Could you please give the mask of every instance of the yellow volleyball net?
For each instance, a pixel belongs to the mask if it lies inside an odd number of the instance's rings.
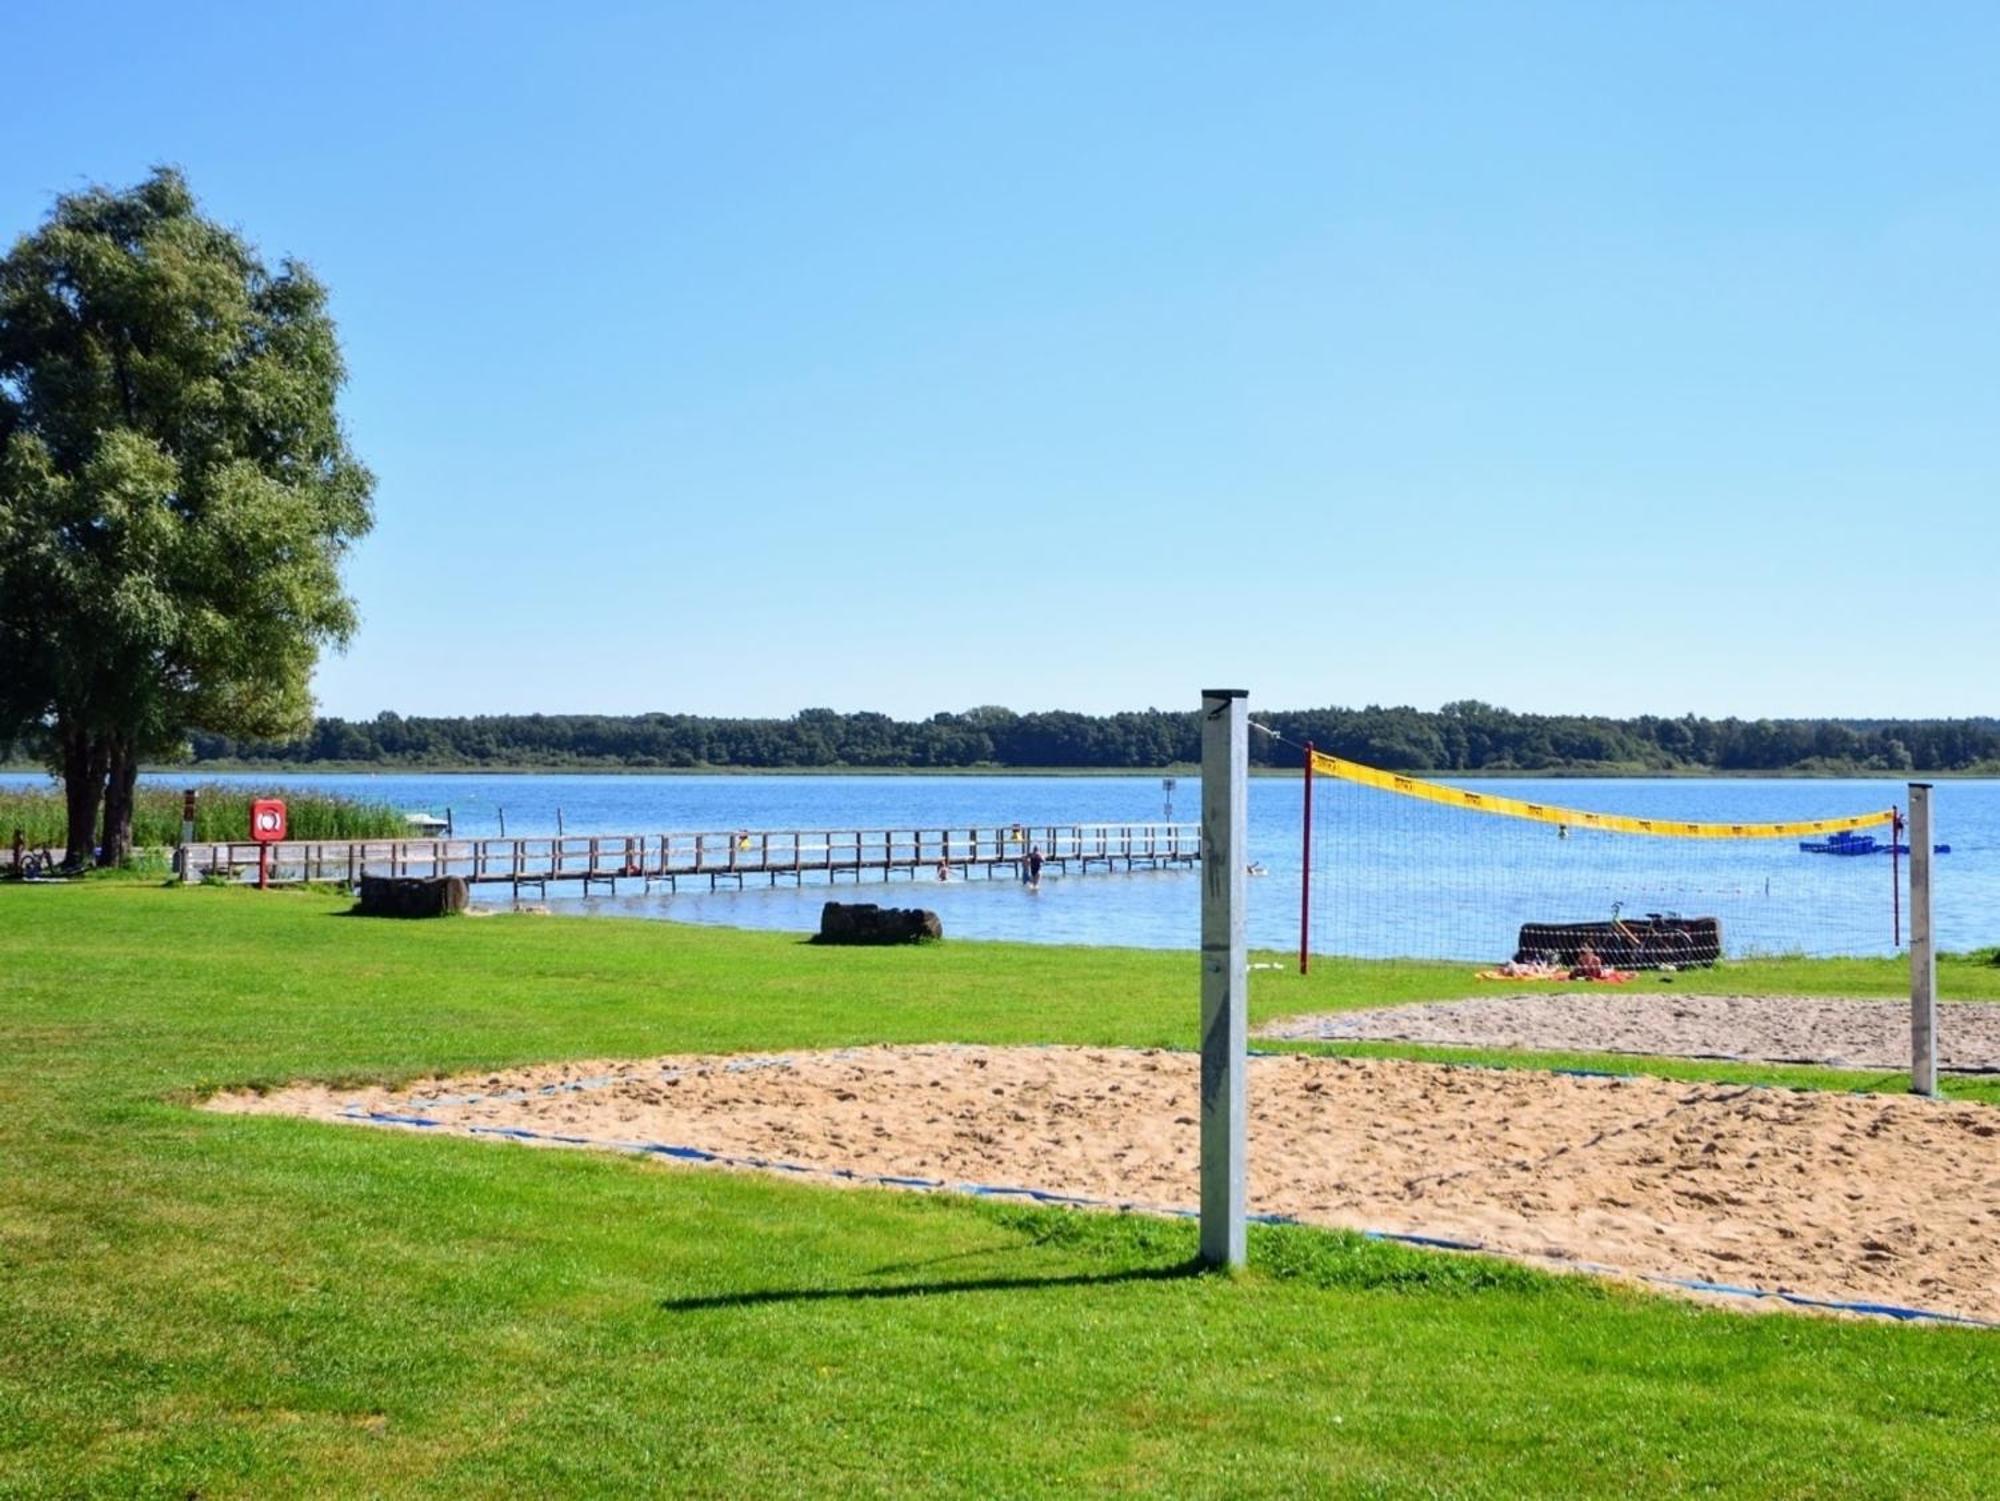
[[[1456,785],[1375,768],[1306,747],[1299,947],[1302,970],[1314,954],[1463,960],[1486,965],[1497,978],[1535,978],[1541,971],[1668,972],[1750,954],[1872,954],[1893,952],[1901,943],[1902,822],[1892,801],[1826,817],[1824,784],[1804,781],[1565,779],[1559,799],[1530,796],[1544,784],[1514,779]]]

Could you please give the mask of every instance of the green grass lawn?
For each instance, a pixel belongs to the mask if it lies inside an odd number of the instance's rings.
[[[1410,1252],[1324,1231],[1262,1230],[1244,1277],[1192,1275],[1186,1223],[1014,1209],[942,1197],[831,1189],[626,1160],[189,1110],[188,1100],[214,1086],[296,1078],[381,1079],[542,1059],[934,1040],[1192,1045],[1197,971],[1192,955],[953,943],[917,950],[820,950],[785,936],[624,921],[513,917],[404,925],[345,918],[333,897],[89,884],[0,891],[0,1494],[510,1493],[653,1490],[715,1495],[1078,1490],[1223,1494],[1711,1491],[1971,1495],[1989,1489],[2000,1410],[2000,1336],[1977,1331],[1731,1313],[1482,1259]],[[1462,967],[1322,963],[1313,976],[1258,972],[1256,1016],[1467,993]],[[1729,989],[1894,995],[1893,964],[1731,966]],[[1947,965],[1946,994],[2000,997],[2000,971]],[[1853,1077],[1789,1070],[1800,1083],[1851,1088]]]

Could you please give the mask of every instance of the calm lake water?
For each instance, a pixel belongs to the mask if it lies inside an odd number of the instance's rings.
[[[1890,871],[1886,857],[1837,858],[1799,853],[1795,842],[1654,840],[1578,833],[1560,840],[1549,826],[1459,813],[1320,779],[1315,841],[1315,951],[1499,959],[1510,954],[1521,921],[1602,921],[1618,901],[1629,915],[1655,910],[1721,916],[1729,951],[1891,952]],[[451,812],[458,835],[516,834],[566,832],[627,834],[707,830],[948,827],[1162,819],[1166,803],[1159,777],[656,775],[174,775],[147,778],[171,786],[194,780],[323,788],[413,811]],[[1197,875],[1182,871],[1048,876],[1037,893],[1005,880],[863,886],[860,899],[935,908],[950,935],[1067,944],[1193,947],[1199,903]],[[1796,820],[1905,804],[1906,784],[1887,780],[1462,780],[1465,786],[1592,810],[1718,822]],[[1936,838],[1953,846],[1937,863],[1938,932],[1944,949],[2000,944],[2000,781],[1942,781],[1934,795]],[[557,911],[634,916],[806,932],[816,927],[825,886],[643,894],[636,882],[611,898],[550,886],[548,901]],[[1261,948],[1295,948],[1299,928],[1300,786],[1296,779],[1254,778],[1250,789],[1249,857],[1269,873],[1249,882],[1251,941]],[[1172,798],[1176,818],[1197,817],[1199,780],[1183,775]],[[481,887],[483,904],[508,901],[506,887]],[[31,774],[6,774],[7,783],[35,782]]]

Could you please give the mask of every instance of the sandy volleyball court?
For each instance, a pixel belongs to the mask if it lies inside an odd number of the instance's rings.
[[[1419,1003],[1332,1014],[1289,1017],[1259,1030],[1263,1037],[1294,1040],[1376,1040],[1548,1051],[1581,1051],[1820,1064],[1859,1069],[1908,1069],[1910,1058],[1910,1014],[1908,1001],[1659,993],[1595,990],[1571,993],[1499,993],[1450,1002]],[[1951,1003],[1938,1007],[1939,1066],[1949,1071],[2000,1072],[2000,1003]]]
[[[1251,1207],[1314,1223],[1467,1239],[1503,1252],[1643,1275],[1708,1279],[1837,1300],[1875,1300],[2000,1321],[2000,1108],[1933,1101],[1453,1067],[1400,1061],[1272,1057],[1252,1059]],[[1024,1186],[1158,1208],[1192,1204],[1197,1170],[1197,1060],[1190,1054],[1104,1049],[939,1047],[865,1048],[778,1058],[677,1058],[533,1068],[387,1090],[299,1085],[265,1095],[223,1094],[210,1108],[386,1124],[381,1116],[435,1122],[428,1130],[553,1133],[600,1145],[660,1143],[862,1173]]]

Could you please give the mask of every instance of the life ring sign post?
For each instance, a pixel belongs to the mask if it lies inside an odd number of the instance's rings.
[[[250,813],[251,837],[259,846],[258,885],[260,890],[268,888],[270,846],[287,838],[287,816],[285,803],[279,799],[257,799],[252,801]]]

